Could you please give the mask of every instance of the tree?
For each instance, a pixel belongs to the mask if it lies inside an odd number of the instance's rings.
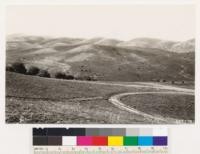
[[[66,79],[66,74],[62,72],[58,72],[55,74],[55,78],[60,79]]]
[[[29,67],[29,69],[27,70],[27,74],[30,75],[37,75],[39,73],[40,69],[34,66],[33,66]]]
[[[12,64],[12,68],[14,69],[14,73],[15,72],[23,74],[26,74],[26,69],[23,63],[19,62],[16,62]]]
[[[40,70],[38,74],[38,76],[43,77],[51,78],[50,77],[50,73],[49,75],[48,71],[44,70]]]
[[[55,74],[55,78],[60,79],[64,79],[73,80],[74,78],[74,76],[72,75],[66,75],[66,74],[62,72],[59,72]]]
[[[12,66],[6,66],[6,71],[13,72],[14,72],[14,68],[13,70]]]
[[[175,84],[175,81],[171,81],[172,84]]]
[[[74,76],[72,75],[66,75],[66,79],[71,80],[75,79],[74,78]]]

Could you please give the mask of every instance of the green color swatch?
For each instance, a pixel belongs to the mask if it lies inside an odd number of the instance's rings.
[[[136,147],[138,144],[138,137],[136,136],[124,136],[124,146],[131,146],[135,145]]]

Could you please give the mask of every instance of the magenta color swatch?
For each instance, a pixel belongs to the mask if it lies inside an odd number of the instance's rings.
[[[92,137],[88,136],[78,136],[77,139],[77,145],[82,146],[87,146],[92,145]]]

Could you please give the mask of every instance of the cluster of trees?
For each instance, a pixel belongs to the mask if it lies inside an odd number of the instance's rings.
[[[37,76],[50,78],[50,74],[47,70],[39,69],[38,67],[32,66],[30,66],[27,70],[24,64],[20,62],[16,62],[14,63],[10,66],[6,66],[6,71],[14,72],[27,75],[37,75]]]
[[[75,79],[73,75],[68,75],[62,72],[58,72],[55,74],[55,78],[60,79],[66,79],[71,80]]]
[[[52,77],[48,71],[46,70],[44,70],[34,66],[30,66],[29,68],[26,68],[24,64],[20,62],[16,62],[9,66],[6,66],[6,71],[14,72],[27,75],[32,75],[36,76],[49,78]],[[76,79],[77,80],[83,80],[92,81],[96,80],[95,78],[88,76],[79,77],[75,77],[72,75],[66,74],[63,72],[59,72],[55,73],[54,77],[58,79],[63,79],[72,80]]]

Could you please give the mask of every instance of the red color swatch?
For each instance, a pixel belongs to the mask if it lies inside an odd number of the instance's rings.
[[[107,146],[108,144],[108,137],[104,136],[96,136],[92,137],[92,144],[95,146]]]

